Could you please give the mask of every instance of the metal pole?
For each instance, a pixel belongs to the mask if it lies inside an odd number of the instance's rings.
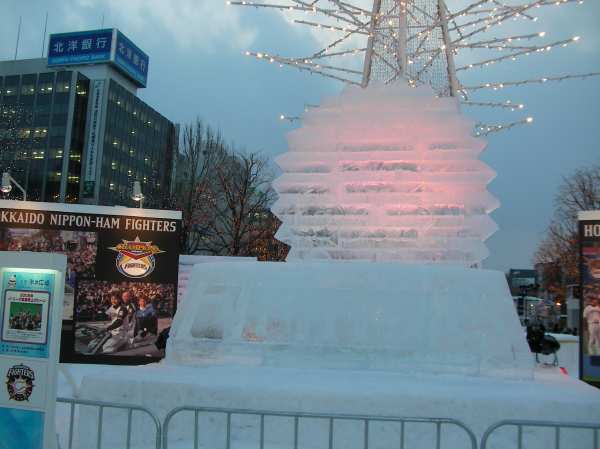
[[[19,20],[17,35],[15,50],[14,59],[15,60],[17,59],[19,43],[20,39],[20,35],[22,22],[22,15],[21,17],[20,15]]]
[[[407,38],[407,25],[406,2],[401,2],[398,4],[399,12],[398,34],[397,47],[397,64],[400,73],[396,76],[398,77],[406,75],[407,58],[406,54]]]
[[[373,50],[375,37],[375,28],[377,17],[380,12],[381,4],[381,0],[374,0],[373,5],[370,25],[369,28],[369,35],[365,57],[364,65],[363,69],[362,86],[364,89],[369,84],[371,73],[373,54]]]
[[[44,57],[45,45],[47,28],[48,18],[48,12],[46,12],[45,19],[43,35],[42,46],[41,56],[42,58]]]
[[[23,201],[27,201],[27,194],[25,190],[13,177],[9,175],[9,178],[12,183],[13,184],[22,192],[23,196]]]
[[[450,96],[456,97],[458,92],[458,82],[454,60],[453,50],[448,28],[448,11],[444,0],[438,0],[438,11],[440,19],[443,38],[447,63],[447,69],[449,81]]]

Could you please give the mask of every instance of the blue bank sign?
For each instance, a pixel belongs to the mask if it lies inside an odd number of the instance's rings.
[[[116,29],[103,29],[80,32],[53,34],[50,37],[48,53],[48,67],[56,66],[103,63],[110,63],[114,65],[140,87],[145,87],[147,83],[149,57],[122,33]]]

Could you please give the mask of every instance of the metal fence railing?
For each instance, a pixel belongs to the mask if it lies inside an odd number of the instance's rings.
[[[463,422],[454,419],[440,418],[396,417],[335,414],[303,413],[238,409],[182,406],[172,410],[166,415],[163,426],[163,449],[169,449],[170,426],[174,417],[185,412],[190,412],[193,416],[193,449],[200,449],[199,437],[201,433],[199,426],[199,419],[201,415],[221,415],[225,417],[225,422],[223,427],[224,435],[217,431],[216,435],[222,437],[225,449],[230,449],[235,435],[232,424],[232,418],[237,415],[257,418],[252,426],[239,426],[243,428],[255,427],[257,431],[257,442],[259,449],[264,449],[267,437],[265,422],[266,418],[288,418],[291,422],[289,439],[291,448],[298,449],[300,444],[299,431],[301,424],[304,420],[314,420],[324,422],[324,426],[327,437],[325,446],[329,449],[334,449],[334,433],[336,426],[341,421],[362,423],[360,431],[362,437],[357,439],[353,437],[353,441],[360,441],[362,449],[370,449],[370,431],[374,424],[381,424],[385,423],[396,424],[399,438],[396,445],[401,449],[408,449],[406,425],[410,423],[428,425],[432,427],[431,431],[436,449],[441,449],[444,438],[443,427],[451,426],[463,433],[466,449],[477,449],[477,440],[473,432]],[[275,427],[281,435],[282,424]]]
[[[183,406],[171,410],[166,416],[162,424],[153,412],[141,406],[89,400],[65,398],[57,398],[57,402],[68,405],[68,427],[61,430],[65,444],[60,449],[74,449],[74,430],[76,425],[83,425],[86,447],[103,449],[103,427],[106,417],[105,410],[110,409],[120,410],[126,413],[126,426],[122,441],[117,444],[119,448],[130,449],[135,446],[144,448],[169,449],[171,428],[175,417],[186,414],[193,420],[193,425],[178,426],[177,432],[184,430],[190,434],[184,438],[190,449],[200,449],[200,436],[215,438],[210,444],[217,444],[221,438],[220,447],[231,449],[237,431],[246,432],[243,438],[255,437],[258,448],[265,449],[268,437],[277,432],[277,439],[286,436],[290,448],[297,449],[301,447],[300,429],[304,422],[318,422],[326,437],[323,446],[329,449],[344,447],[344,443],[337,444],[338,440],[349,439],[349,429],[342,429],[342,422],[354,422],[353,446],[362,449],[369,449],[374,446],[382,446],[376,435],[376,425],[394,425],[395,448],[407,449],[413,445],[407,441],[414,429],[409,424],[428,426],[420,429],[420,437],[429,437],[428,447],[439,449],[446,447],[472,449],[491,449],[493,440],[504,449],[524,449],[526,436],[540,438],[533,432],[550,429],[549,433],[544,434],[544,449],[568,449],[574,440],[574,434],[567,435],[567,431],[581,431],[575,439],[590,449],[600,449],[600,423],[577,423],[531,420],[502,420],[488,427],[483,434],[479,444],[472,430],[460,420],[447,418],[407,417],[309,413]],[[132,436],[134,414],[145,415],[145,420],[152,423],[154,434],[149,436],[148,427],[144,424],[143,441]],[[76,420],[76,407],[94,407],[98,412],[82,420],[81,412]],[[286,428],[282,423],[270,427],[266,425],[268,419],[286,418],[290,423],[288,436]],[[241,416],[253,421],[235,425],[234,419]],[[206,427],[200,427],[200,417],[209,418]],[[447,439],[449,433],[447,427],[453,428],[452,440]],[[105,446],[115,447],[113,440]],[[224,418],[224,422],[218,422],[217,416]],[[94,429],[96,433],[87,433],[88,429]],[[515,433],[511,434],[510,428],[515,428]],[[463,442],[459,446],[457,440]]]
[[[546,421],[525,420],[503,420],[492,425],[485,431],[482,437],[480,445],[480,449],[487,449],[490,438],[498,429],[505,427],[515,427],[516,431],[515,446],[506,446],[504,442],[504,449],[523,449],[524,445],[524,429],[540,429],[544,428],[549,429],[554,429],[553,437],[554,443],[554,449],[560,449],[564,447],[561,443],[561,431],[569,429],[574,430],[590,430],[590,442],[594,445],[588,447],[591,449],[600,449],[600,436],[600,423],[573,423]],[[552,447],[547,445],[545,447],[549,449]]]
[[[132,424],[134,412],[145,415],[150,419],[154,426],[155,436],[153,445],[155,449],[161,449],[162,435],[162,427],[159,419],[149,410],[143,407],[134,405],[89,400],[66,398],[57,398],[57,403],[69,404],[69,415],[66,447],[61,449],[73,449],[76,407],[93,407],[97,409],[96,422],[96,434],[95,449],[102,449],[103,427],[105,414],[105,410],[109,409],[124,410],[127,414],[127,421],[124,444],[118,446],[127,449],[132,448]],[[144,447],[151,448],[151,444]],[[77,423],[81,424],[80,419]]]

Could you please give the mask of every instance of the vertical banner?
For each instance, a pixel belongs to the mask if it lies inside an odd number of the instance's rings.
[[[85,153],[86,155],[83,182],[83,190],[82,195],[85,199],[94,197],[96,177],[98,153],[100,142],[100,127],[101,123],[103,99],[105,80],[94,80],[92,84],[91,106],[90,115],[90,124],[87,139],[87,147]]]
[[[59,349],[63,287],[62,282],[66,265],[66,257],[48,254],[24,255],[17,253],[1,253],[0,258],[0,375],[3,384],[0,390],[0,432],[2,449],[42,449],[54,447],[55,437],[56,377]],[[19,266],[36,266],[48,268],[12,268]]]
[[[158,360],[164,356],[164,349],[157,348],[155,344],[161,332],[170,327],[176,309],[181,212],[80,205],[0,201],[0,250],[62,253],[67,256],[61,361],[66,362],[137,364]],[[31,313],[44,312],[43,297],[36,293],[32,298]],[[27,333],[31,340],[43,338],[43,328],[36,333]],[[21,334],[15,330],[5,335],[9,339]]]
[[[580,258],[580,266],[582,293],[580,336],[580,375],[582,380],[600,385],[600,211],[592,211],[590,212],[581,212],[579,216]]]
[[[116,33],[116,45],[114,61],[118,67],[138,82],[141,87],[146,87],[147,83],[148,68],[149,62],[149,57],[122,33],[117,30]]]

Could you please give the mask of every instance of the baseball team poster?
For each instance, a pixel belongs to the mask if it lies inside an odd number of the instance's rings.
[[[581,380],[600,385],[600,212],[594,213],[585,212],[580,215],[579,228],[580,237],[582,302],[581,307],[580,366]]]
[[[176,309],[178,265],[179,254],[178,246],[181,223],[180,212],[81,205],[0,201],[0,250],[62,253],[67,256],[61,350],[61,362],[146,364],[164,356],[164,351],[154,345],[160,332],[169,327]],[[45,300],[43,294],[35,293],[26,302],[15,293],[9,293],[5,305],[8,309],[4,317],[3,339],[25,338],[40,342],[44,337]]]

